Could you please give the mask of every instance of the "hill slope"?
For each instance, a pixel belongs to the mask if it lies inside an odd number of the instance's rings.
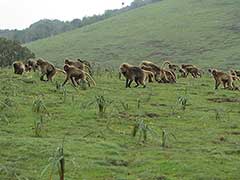
[[[62,64],[64,57],[76,58],[77,57],[94,60],[98,62],[114,65],[117,65],[125,61],[137,63],[145,58],[159,63],[164,59],[168,58],[176,62],[193,62],[204,66],[213,65],[221,66],[228,65],[228,66],[239,65],[240,49],[240,25],[239,20],[240,14],[239,10],[240,6],[240,1],[236,0],[208,0],[204,1],[194,0],[167,0],[150,5],[128,12],[122,14],[104,21],[72,31],[50,38],[34,42],[26,45],[37,55],[48,59],[58,64]]]

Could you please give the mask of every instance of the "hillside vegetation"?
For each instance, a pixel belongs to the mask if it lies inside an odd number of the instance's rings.
[[[207,0],[203,1],[195,0],[167,0],[145,6],[119,15],[103,21],[72,31],[46,39],[37,41],[26,45],[39,56],[48,59],[61,66],[65,57],[87,59],[112,66],[117,65],[125,61],[135,63],[139,63],[140,60],[147,59],[159,63],[164,59],[170,59],[175,62],[192,62],[206,67],[210,66],[231,67],[239,64],[240,50],[240,25],[239,21],[240,15],[240,1],[236,0]]]
[[[118,79],[116,73],[108,73],[96,72],[95,77],[98,86],[83,90],[79,88],[75,89],[68,83],[64,89],[57,85],[65,80],[62,74],[58,74],[54,83],[40,82],[38,73],[31,73],[20,76],[14,75],[12,71],[5,69],[0,71],[0,158],[0,179],[9,180],[29,179],[33,180],[48,179],[51,173],[51,166],[44,171],[47,165],[54,162],[53,158],[57,148],[63,143],[65,163],[65,178],[75,180],[81,179],[96,180],[157,180],[202,179],[206,180],[219,179],[239,179],[240,148],[239,143],[240,128],[239,109],[240,104],[239,91],[232,91],[220,89],[215,92],[213,80],[206,76],[200,79],[189,78],[185,79],[179,79],[177,84],[167,84],[149,83],[146,88],[138,88],[124,89],[125,82]],[[100,100],[106,109],[105,113],[100,114],[97,102]],[[133,130],[139,122],[141,128],[133,138]],[[59,179],[56,166],[55,166],[53,179]],[[146,138],[144,142],[144,132],[146,132]]]

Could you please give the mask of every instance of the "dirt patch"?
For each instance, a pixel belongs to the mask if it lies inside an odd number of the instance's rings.
[[[145,117],[146,116],[150,118],[155,118],[160,117],[160,115],[155,113],[145,113]]]
[[[232,132],[227,132],[227,134],[236,135],[240,135],[240,131],[236,131]]]
[[[129,163],[127,161],[121,160],[117,160],[111,159],[113,160],[108,160],[109,163],[114,166],[123,166],[127,167]]]
[[[168,105],[164,104],[157,104],[154,103],[150,104],[151,106],[158,107],[166,107]]]
[[[236,103],[240,102],[240,99],[238,98],[209,98],[206,100],[218,103],[231,102],[235,102]]]

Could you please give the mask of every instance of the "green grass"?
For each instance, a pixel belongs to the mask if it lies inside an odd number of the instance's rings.
[[[46,39],[30,43],[26,45],[38,56],[43,57],[59,65],[63,65],[63,61],[66,57],[75,58],[81,58],[90,60],[110,66],[116,66],[124,62],[128,62],[137,64],[142,60],[151,60],[159,64],[164,60],[169,59],[174,62],[180,63],[185,62],[190,62],[207,67],[217,66],[218,67],[231,67],[239,64],[240,50],[240,28],[239,24],[240,12],[240,0],[163,0],[162,2],[156,3],[130,11],[104,21],[72,31]]]
[[[8,180],[21,179],[49,179],[49,170],[41,178],[41,173],[48,164],[56,149],[64,141],[65,175],[66,179],[88,179],[105,180],[126,179],[130,180],[161,179],[239,179],[240,155],[240,148],[239,144],[240,130],[239,108],[240,106],[239,91],[232,91],[220,89],[215,92],[213,80],[206,75],[200,79],[180,79],[177,84],[165,84],[151,83],[145,88],[137,88],[125,89],[123,80],[119,80],[116,72],[112,78],[109,74],[95,75],[97,86],[84,90],[73,88],[70,84],[66,84],[66,92],[62,89],[56,89],[56,84],[40,82],[38,73],[32,73],[21,76],[14,75],[12,71],[3,68],[0,73],[0,179]],[[139,138],[140,130],[134,138],[132,134],[134,126],[142,120],[149,129],[145,143]],[[106,102],[112,102],[107,106],[104,114],[99,114],[95,98],[102,94]],[[42,116],[42,128],[38,137],[35,133],[35,123],[39,121]],[[184,111],[179,102],[179,97],[186,98],[186,108]],[[54,79],[60,84],[64,81],[64,76],[60,74]],[[166,135],[165,147],[162,147],[162,133],[164,129]],[[215,102],[208,99],[216,100],[233,100],[237,102]],[[37,101],[41,106],[40,110],[36,111]],[[56,171],[53,179],[58,179]]]

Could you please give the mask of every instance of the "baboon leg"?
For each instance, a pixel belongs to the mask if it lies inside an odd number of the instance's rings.
[[[216,80],[215,86],[215,90],[218,89],[218,88],[221,83],[217,81]]]
[[[61,85],[64,86],[65,85],[69,78],[70,77],[66,77],[66,78],[63,84]]]
[[[44,79],[44,75],[46,74],[42,74],[40,78],[41,81],[47,81],[45,80]]]
[[[136,77],[135,80],[136,85],[133,87],[138,87],[139,85],[139,83]]]
[[[128,87],[131,88],[131,84],[133,81],[134,80],[130,80],[128,84]]]
[[[72,78],[74,77],[70,77],[72,84],[76,87],[77,86],[74,79]]]
[[[126,88],[128,88],[128,83],[129,79],[126,78]]]

